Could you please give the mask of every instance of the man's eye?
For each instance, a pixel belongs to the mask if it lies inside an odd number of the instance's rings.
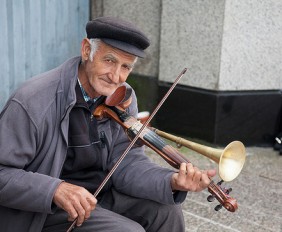
[[[125,70],[130,71],[131,69],[129,66],[125,65],[123,66],[122,66]]]

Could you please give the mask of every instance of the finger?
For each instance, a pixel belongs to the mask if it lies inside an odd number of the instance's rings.
[[[216,170],[214,169],[210,169],[212,170],[207,170],[207,173],[208,177],[212,178],[213,177],[216,175]]]
[[[68,213],[68,221],[74,221],[78,216],[77,212],[73,206],[72,204],[68,204],[70,205],[66,208],[62,208]]]
[[[91,210],[94,210],[95,209],[97,204],[97,199],[93,196],[95,195],[89,194],[90,195],[86,197],[86,199],[90,205],[91,206]]]
[[[89,202],[91,209],[89,210],[93,211],[96,207],[97,203],[97,201],[95,198],[95,202],[91,202],[93,201]]]
[[[78,201],[74,202],[73,204],[78,216],[75,218],[77,218],[77,222],[76,224],[77,226],[81,226],[84,221],[85,217],[85,211],[81,204],[81,202],[80,201],[76,202]]]
[[[193,182],[197,183],[198,184],[199,184],[202,178],[202,173],[199,169],[195,167],[194,170]]]
[[[89,196],[85,198],[81,199],[81,204],[85,212],[84,220],[86,220],[90,217],[91,213],[91,211],[95,209],[97,202],[96,198],[93,195],[89,194],[91,196]]]
[[[210,178],[215,176],[216,174],[216,170],[215,169],[211,169],[209,170],[203,170],[202,172],[210,177]]]
[[[189,162],[186,166],[187,170],[187,174],[186,179],[190,179],[193,180],[193,175],[194,177],[195,170],[192,164],[190,163]]]
[[[210,184],[211,180],[208,175],[204,174],[202,175],[201,184],[202,188],[205,188]]]
[[[179,172],[179,177],[185,178],[187,173],[186,163],[185,165],[185,163],[181,163],[180,165]]]

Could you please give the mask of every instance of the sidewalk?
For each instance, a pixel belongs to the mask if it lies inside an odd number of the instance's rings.
[[[229,194],[236,199],[238,203],[238,210],[233,213],[229,212],[223,208],[219,211],[215,211],[214,208],[217,204],[216,200],[210,204],[206,199],[209,194],[208,190],[198,193],[189,193],[183,205],[184,216],[186,223],[186,232],[211,232],[215,231],[228,232],[282,232],[282,157],[278,153],[271,148],[247,147],[246,150],[247,157],[244,167],[240,175],[234,181],[223,184],[227,187],[232,187],[233,191]],[[217,164],[207,158],[184,147],[179,150],[195,165],[202,169],[211,168],[217,168]],[[156,162],[164,166],[168,166],[163,159],[146,147],[147,154]],[[218,176],[213,180],[218,181]]]

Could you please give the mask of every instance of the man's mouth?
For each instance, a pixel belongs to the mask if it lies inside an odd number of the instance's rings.
[[[112,85],[115,84],[110,78],[106,77],[103,77],[100,79],[108,84]]]

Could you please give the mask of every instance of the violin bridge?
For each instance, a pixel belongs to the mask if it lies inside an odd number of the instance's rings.
[[[141,129],[142,125],[139,121],[136,121],[129,129],[133,132],[135,133],[133,134],[137,134],[137,132]]]

